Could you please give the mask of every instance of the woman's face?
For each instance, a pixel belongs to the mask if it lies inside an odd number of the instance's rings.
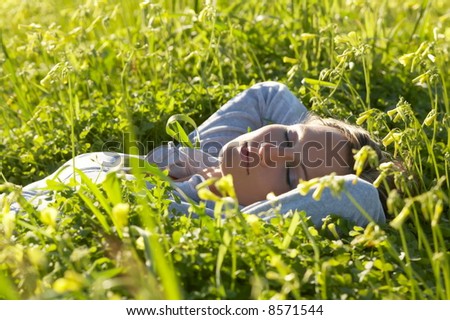
[[[339,175],[351,174],[351,169],[349,165],[352,155],[349,142],[338,129],[320,125],[297,124],[289,126],[276,124],[263,127],[255,131],[242,135],[226,144],[222,149],[220,155],[220,168],[223,175],[232,174],[237,197],[241,205],[248,205],[261,200],[265,200],[268,193],[272,192],[277,196],[296,187],[300,179],[307,180],[317,177],[321,177],[334,172]]]

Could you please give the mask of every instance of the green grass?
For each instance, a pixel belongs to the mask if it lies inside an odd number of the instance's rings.
[[[161,298],[210,299],[284,299],[450,299],[450,227],[449,194],[450,114],[449,93],[450,7],[447,1],[375,1],[353,0],[217,1],[215,8],[198,1],[69,1],[65,0],[25,1],[6,0],[0,3],[0,149],[1,193],[24,204],[23,215],[8,214],[8,202],[0,204],[0,298],[150,299]],[[354,228],[339,219],[329,218],[320,229],[314,229],[300,211],[267,223],[253,217],[245,217],[231,206],[224,221],[204,217],[201,205],[191,208],[200,218],[169,217],[167,195],[168,183],[158,176],[150,178],[158,187],[143,193],[142,180],[124,182],[112,175],[99,187],[85,182],[76,192],[72,186],[49,185],[58,195],[55,205],[40,212],[22,202],[18,185],[25,185],[51,173],[74,155],[114,147],[116,152],[134,150],[144,154],[167,139],[165,123],[172,114],[187,114],[199,124],[225,102],[251,84],[265,80],[284,81],[314,112],[359,123],[384,142],[386,149],[401,158],[410,170],[410,177],[396,177],[400,192],[389,194],[389,225]]]

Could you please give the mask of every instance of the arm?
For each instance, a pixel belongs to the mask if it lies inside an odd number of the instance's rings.
[[[200,145],[203,151],[214,156],[217,156],[222,146],[236,137],[246,133],[250,130],[255,130],[261,127],[272,123],[289,125],[301,122],[307,116],[307,111],[303,104],[293,95],[285,85],[275,82],[263,82],[255,85],[230,100],[198,127],[201,141]],[[189,135],[191,141],[195,138],[194,132]]]
[[[379,199],[377,189],[367,182],[361,179],[357,179],[355,184],[356,175],[348,175],[344,176],[338,176],[334,179],[343,179],[346,192],[342,192],[338,197],[333,196],[331,192],[327,187],[318,202],[311,197],[314,189],[304,196],[300,195],[297,188],[279,196],[273,201],[262,201],[243,208],[242,211],[248,214],[255,214],[266,219],[273,217],[276,210],[270,210],[280,205],[279,214],[285,214],[291,210],[304,210],[315,226],[320,227],[324,218],[330,214],[333,214],[346,219],[359,226],[365,226],[372,220],[379,224],[385,223],[385,217],[382,205]],[[368,217],[361,211],[362,208],[367,213]],[[357,206],[352,202],[356,200]],[[350,194],[350,198],[346,193]]]

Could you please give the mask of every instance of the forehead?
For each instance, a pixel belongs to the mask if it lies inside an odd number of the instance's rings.
[[[339,129],[321,125],[305,125],[301,139],[303,146],[303,159],[307,172],[308,178],[319,177],[335,172],[339,175],[351,173],[352,152],[351,143]]]

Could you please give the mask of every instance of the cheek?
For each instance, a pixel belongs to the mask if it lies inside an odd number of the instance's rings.
[[[255,201],[266,200],[268,194],[272,192],[276,195],[282,194],[290,190],[286,182],[286,176],[281,168],[274,168],[270,169],[263,167],[258,167],[251,171],[250,172],[250,176],[236,175],[235,184],[236,189],[250,197]]]

